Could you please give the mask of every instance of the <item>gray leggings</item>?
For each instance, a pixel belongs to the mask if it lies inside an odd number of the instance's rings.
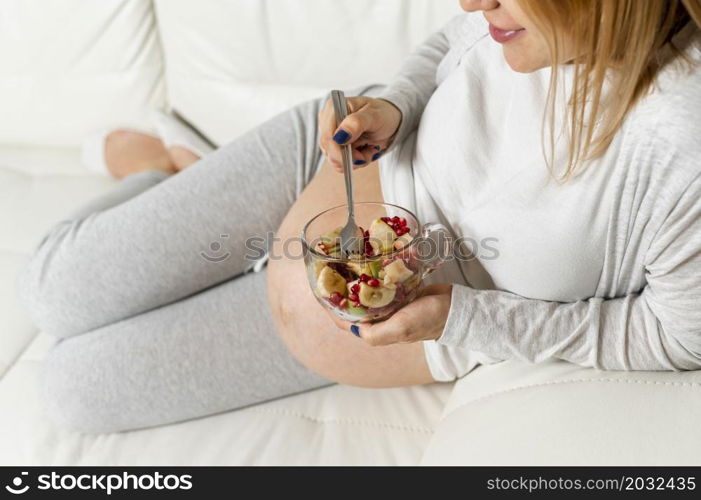
[[[251,261],[246,259],[245,239],[275,231],[295,200],[315,174],[322,160],[318,147],[317,116],[325,97],[299,106],[277,116],[171,178],[152,170],[128,177],[107,193],[54,226],[39,244],[17,284],[22,303],[42,331],[60,339],[44,363],[40,389],[48,416],[61,426],[85,432],[109,432],[160,425],[225,411],[332,384],[295,361],[278,337],[267,301],[265,272],[250,273]],[[374,95],[381,87],[373,86],[351,92]]]

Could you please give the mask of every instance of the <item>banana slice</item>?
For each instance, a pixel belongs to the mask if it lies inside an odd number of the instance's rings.
[[[327,267],[325,262],[320,260],[318,260],[314,262],[314,268],[315,276],[318,280],[318,278],[323,269]]]
[[[375,219],[370,226],[369,230],[369,241],[376,255],[388,253],[392,251],[393,249],[394,242],[397,237],[396,233],[390,226],[380,219]]]
[[[408,279],[415,274],[407,267],[402,259],[397,259],[392,262],[384,267],[385,275],[385,280],[388,280],[394,283],[399,283],[404,281]]]
[[[370,308],[381,308],[387,306],[394,299],[396,292],[395,290],[382,286],[372,287],[363,282],[360,287],[359,299],[361,304]]]
[[[330,297],[335,292],[339,293],[341,296],[346,297],[346,282],[345,278],[331,268],[327,266],[321,270],[317,280],[317,292],[322,297]]]

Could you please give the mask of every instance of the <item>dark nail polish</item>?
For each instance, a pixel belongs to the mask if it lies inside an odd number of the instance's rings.
[[[350,139],[350,134],[346,131],[342,129],[341,128],[333,137],[333,141],[340,145],[341,145],[348,141],[349,137]]]
[[[366,161],[362,160],[356,160],[355,162],[354,160],[354,165],[358,166],[366,164]]]
[[[381,151],[381,147],[379,146],[374,146],[374,149],[378,151]]]
[[[360,337],[360,333],[359,328],[357,325],[352,325],[350,328],[351,332],[357,337]]]
[[[375,161],[379,159],[382,155],[381,153],[377,153],[373,155],[372,160],[373,161]]]

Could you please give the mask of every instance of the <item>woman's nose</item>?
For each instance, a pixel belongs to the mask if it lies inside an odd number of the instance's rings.
[[[485,11],[492,10],[500,6],[500,2],[497,0],[460,0],[461,7],[466,11],[471,12],[480,10]]]

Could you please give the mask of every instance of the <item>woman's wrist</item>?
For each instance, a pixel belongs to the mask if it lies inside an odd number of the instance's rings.
[[[388,144],[385,150],[385,152],[393,148],[397,143],[401,141],[401,137],[403,134],[403,130],[406,123],[405,112],[402,108],[400,101],[397,96],[387,94],[377,98],[378,100],[389,104],[393,111],[397,113],[398,119],[397,126],[393,134],[388,140]]]
[[[391,101],[385,98],[379,98],[378,100],[388,103],[396,112],[399,118],[397,127],[392,135],[388,140],[388,145],[387,149],[391,148],[395,140],[402,125],[403,121],[403,113],[401,109],[397,105]]]

